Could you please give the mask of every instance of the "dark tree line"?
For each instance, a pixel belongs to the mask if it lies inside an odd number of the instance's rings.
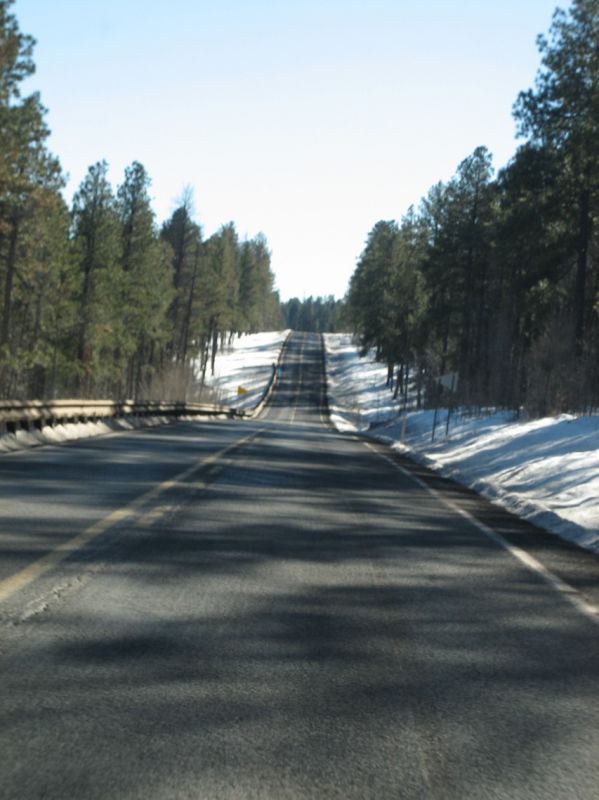
[[[240,241],[232,222],[204,241],[200,226],[194,222],[190,191],[185,192],[177,209],[160,228],[156,223],[148,193],[150,179],[142,164],[133,161],[115,192],[108,181],[105,161],[92,165],[68,208],[60,194],[65,182],[59,161],[48,151],[45,111],[37,94],[21,96],[22,82],[34,72],[33,39],[21,33],[11,8],[13,0],[0,0],[0,331],[0,391],[3,397],[39,398],[70,395],[172,399],[182,399],[209,371],[218,348],[233,334],[281,327],[282,320],[265,237]]]
[[[542,62],[533,88],[520,94],[513,108],[519,134],[525,140],[507,166],[494,176],[490,153],[481,146],[460,164],[451,181],[434,185],[416,210],[411,209],[401,222],[381,221],[372,229],[350,283],[348,297],[349,314],[364,351],[374,347],[378,358],[387,364],[391,384],[395,376],[397,393],[413,379],[421,393],[426,388],[429,399],[439,393],[439,376],[457,374],[457,402],[518,408],[525,406],[537,414],[597,407],[599,396],[599,0],[574,0],[569,11],[556,10],[548,37],[538,37]]]
[[[281,304],[281,308],[286,327],[294,330],[312,332],[336,332],[346,329],[345,306],[343,300],[336,300],[333,296],[321,297],[310,297],[301,300],[295,297]]]

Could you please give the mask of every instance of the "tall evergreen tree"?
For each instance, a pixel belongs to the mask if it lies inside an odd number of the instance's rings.
[[[119,316],[121,323],[121,335],[117,350],[126,371],[125,393],[130,397],[136,397],[151,378],[153,357],[166,342],[167,334],[166,318],[172,295],[168,262],[156,226],[148,192],[150,181],[145,169],[138,161],[125,170],[125,180],[117,190],[116,207],[120,225],[120,280],[122,288]]]
[[[2,317],[0,323],[0,356],[3,361],[2,377],[5,391],[14,383],[9,363],[14,362],[16,345],[13,321],[16,282],[23,263],[27,263],[28,254],[24,245],[24,231],[36,214],[43,214],[48,206],[52,205],[63,181],[59,162],[47,151],[46,142],[49,132],[44,120],[45,111],[37,94],[21,97],[21,83],[33,73],[35,68],[32,56],[34,44],[32,37],[21,33],[15,17],[11,12],[12,0],[1,0],[0,5],[0,254],[2,304]]]
[[[573,0],[569,11],[555,10],[549,38],[540,35],[538,42],[542,63],[534,88],[520,94],[514,108],[521,135],[529,136],[533,144],[546,148],[555,154],[560,164],[559,190],[567,199],[566,210],[571,221],[570,233],[576,254],[576,263],[573,284],[572,307],[574,335],[578,353],[582,352],[595,298],[589,292],[589,287],[596,283],[590,274],[591,238],[599,201],[599,47],[599,0]]]
[[[80,272],[80,287],[78,295],[79,317],[76,352],[79,373],[78,390],[84,394],[92,393],[96,384],[104,385],[119,381],[119,376],[114,369],[114,354],[118,344],[122,322],[121,316],[114,304],[114,298],[122,296],[124,288],[119,262],[121,248],[119,222],[115,199],[107,175],[109,165],[104,161],[92,165],[74,197],[72,215],[72,231],[75,262]]]
[[[75,300],[79,277],[74,267],[68,237],[70,218],[67,207],[59,195],[53,192],[48,194],[40,211],[28,219],[21,232],[14,295],[14,312],[12,317],[11,336],[16,362],[13,369],[20,374],[20,391],[26,398],[42,398],[72,386],[71,376],[75,354],[73,344],[77,330],[77,306]]]
[[[201,248],[201,229],[193,220],[193,200],[191,189],[186,189],[180,199],[180,203],[171,216],[162,226],[161,236],[170,246],[172,254],[172,283],[174,294],[169,313],[169,318],[172,332],[168,355],[178,363],[185,363],[187,359],[189,344],[194,334],[193,315],[196,304],[199,279]]]
[[[392,371],[393,361],[390,352],[390,339],[393,334],[389,319],[391,312],[390,303],[395,271],[395,251],[398,228],[394,221],[378,221],[370,233],[364,249],[350,282],[348,301],[353,318],[360,333],[361,348],[363,353],[372,347],[376,348],[377,359],[386,362]]]
[[[212,372],[220,343],[226,334],[234,332],[238,318],[239,278],[239,247],[237,234],[233,222],[225,225],[207,241],[204,251],[204,268],[201,275],[201,295],[203,299],[204,357],[204,365],[209,359]]]

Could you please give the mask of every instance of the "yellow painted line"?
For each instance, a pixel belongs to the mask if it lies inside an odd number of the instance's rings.
[[[299,358],[299,377],[297,390],[295,396],[295,401],[290,418],[289,422],[292,423],[294,422],[298,407],[298,404],[302,386],[303,372],[302,361],[305,343],[305,333],[301,343]]]
[[[134,524],[135,527],[144,527],[152,525],[174,508],[173,506],[167,505],[157,506],[151,509],[136,520]]]
[[[326,344],[324,338],[324,334],[321,334],[321,345],[323,349],[322,378],[322,384],[320,396],[320,400],[319,417],[322,424],[327,424],[324,414],[325,405],[325,401],[327,397],[327,375],[326,366],[327,362],[326,357]]]
[[[134,515],[146,504],[165,492],[175,487],[203,467],[214,462],[260,434],[262,430],[257,430],[190,466],[172,478],[154,487],[125,506],[112,512],[107,516],[93,524],[77,535],[55,547],[53,550],[10,577],[0,581],[0,602],[4,601],[23,588],[66,559],[73,553],[81,549],[94,539],[119,522]],[[161,516],[166,510],[152,509],[140,519],[148,522]]]

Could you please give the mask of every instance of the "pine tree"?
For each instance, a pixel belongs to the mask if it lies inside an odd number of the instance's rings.
[[[122,322],[117,350],[122,366],[121,370],[126,370],[125,392],[128,397],[138,397],[151,380],[153,370],[151,364],[153,355],[166,343],[167,333],[166,319],[172,296],[168,263],[155,223],[148,192],[150,180],[143,166],[137,161],[125,170],[125,180],[117,190],[116,206],[120,230],[120,281],[122,288],[120,299],[119,317]]]
[[[9,12],[13,0],[3,0],[0,4],[0,253],[2,304],[2,318],[0,324],[0,355],[3,361],[2,380],[5,392],[13,387],[16,341],[13,322],[16,282],[22,278],[20,271],[28,259],[23,237],[24,231],[37,214],[44,214],[47,206],[52,204],[63,183],[59,162],[47,151],[46,142],[49,132],[44,120],[45,111],[37,93],[21,98],[21,83],[35,71],[32,55],[35,40],[20,32],[14,15]]]
[[[489,380],[489,333],[488,326],[490,307],[489,286],[495,201],[490,153],[483,147],[479,147],[467,158],[462,161],[453,179],[447,185],[437,184],[423,203],[423,220],[428,232],[429,243],[422,267],[430,292],[430,320],[432,329],[436,332],[436,358],[439,372],[458,370],[463,399],[467,401],[480,400],[487,393]]]
[[[203,319],[203,350],[204,371],[208,360],[213,373],[216,356],[221,341],[226,334],[233,332],[237,326],[238,314],[239,280],[239,250],[238,239],[233,222],[225,225],[207,241],[204,250],[203,268],[200,275]]]
[[[53,397],[72,388],[72,370],[75,356],[73,344],[77,330],[77,305],[75,299],[78,283],[78,275],[73,262],[68,237],[70,221],[68,209],[60,196],[53,192],[47,194],[42,208],[26,222],[21,231],[14,297],[14,311],[12,319],[12,337],[21,390],[26,398]]]
[[[75,262],[80,272],[80,286],[78,294],[79,316],[76,351],[79,379],[77,389],[85,395],[90,395],[96,387],[104,389],[119,381],[120,376],[114,367],[114,355],[122,334],[122,320],[117,302],[124,292],[124,284],[119,264],[119,258],[121,249],[119,223],[115,199],[107,176],[108,164],[104,161],[92,165],[74,197],[72,215],[72,231]]]
[[[274,325],[275,327],[281,324],[278,300],[275,296],[274,287],[274,277],[271,270],[270,263],[271,256],[266,238],[262,233],[252,239],[244,241],[241,245],[239,255],[239,318],[237,327],[243,332],[256,332]]]
[[[348,297],[350,312],[360,336],[361,352],[365,353],[371,348],[375,348],[377,360],[386,362],[392,374],[394,364],[391,349],[392,327],[390,323],[390,300],[393,287],[395,268],[395,248],[398,229],[396,223],[391,221],[378,221],[370,233],[364,249],[350,282]]]
[[[540,35],[538,42],[543,61],[534,88],[520,94],[514,108],[520,134],[529,137],[532,143],[553,152],[560,165],[559,190],[566,198],[571,235],[576,256],[572,301],[574,336],[578,353],[582,352],[594,300],[588,289],[595,283],[590,276],[591,241],[594,217],[597,213],[599,200],[599,51],[599,0],[574,0],[568,12],[558,9],[554,15],[549,38]]]
[[[190,188],[183,192],[179,205],[168,220],[162,226],[161,237],[171,247],[171,272],[174,295],[169,312],[169,319],[172,333],[167,355],[177,363],[184,364],[187,360],[189,344],[195,335],[193,315],[197,300],[196,294],[198,290],[201,249],[201,228],[192,220],[193,210],[193,198]]]

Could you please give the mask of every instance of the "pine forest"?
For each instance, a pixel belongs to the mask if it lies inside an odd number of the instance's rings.
[[[110,185],[106,161],[91,165],[68,209],[60,193],[66,181],[59,162],[48,149],[45,110],[37,93],[22,96],[22,83],[34,73],[33,38],[22,33],[11,10],[12,0],[0,1],[0,292],[0,391],[3,398],[93,397],[180,400],[196,396],[220,346],[235,334],[279,327],[283,324],[265,236],[241,241],[232,222],[204,241],[201,228],[193,219],[192,191],[184,189],[177,207],[165,223],[158,226],[149,200],[150,178],[143,165],[133,160],[116,190]]]
[[[512,109],[522,143],[507,166],[494,175],[491,153],[481,146],[460,163],[452,180],[435,184],[416,208],[411,208],[401,221],[379,221],[372,229],[351,280],[348,296],[349,315],[364,352],[374,347],[378,359],[387,365],[389,384],[398,396],[415,386],[418,403],[460,404],[472,407],[501,406],[540,415],[568,411],[588,412],[599,403],[599,0],[574,0],[568,12],[556,10],[548,36],[537,39],[542,61],[534,87],[519,94]]]

